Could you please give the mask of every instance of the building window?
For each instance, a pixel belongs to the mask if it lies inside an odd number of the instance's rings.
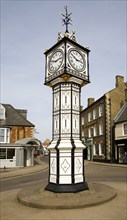
[[[99,116],[100,118],[103,114],[103,107],[101,103],[99,106]]]
[[[88,136],[90,139],[91,135],[91,131],[89,127],[88,132]]]
[[[10,131],[10,129],[6,128],[0,128],[0,143],[9,143]]]
[[[3,119],[4,121],[5,117],[5,109],[1,104],[0,107],[0,119]]]
[[[85,123],[85,120],[83,116],[81,120],[82,120],[82,125],[86,124]]]
[[[99,149],[97,144],[94,144],[93,147],[93,154],[95,155],[99,155]]]
[[[89,112],[88,115],[88,121],[89,123],[92,119],[92,112]]]
[[[99,143],[99,155],[104,155],[104,147],[102,143]]]
[[[93,127],[90,127],[88,130],[88,135],[89,139],[91,137],[93,137]]]
[[[123,124],[123,135],[127,135],[127,122]]]
[[[103,123],[99,124],[99,135],[103,135],[103,124],[101,124]]]
[[[82,129],[82,139],[84,136],[84,131]]]
[[[98,126],[94,125],[93,130],[93,136],[97,136],[97,127]]]
[[[93,111],[93,119],[96,119],[97,117],[97,110],[95,108]]]

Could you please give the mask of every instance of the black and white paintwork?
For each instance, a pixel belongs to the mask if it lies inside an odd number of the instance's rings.
[[[60,41],[51,48],[45,52],[46,58],[46,68],[45,85],[52,87],[53,95],[53,111],[52,115],[53,121],[53,126],[52,141],[48,149],[50,150],[49,171],[49,182],[47,186],[46,185],[46,190],[57,192],[77,192],[83,190],[88,189],[88,185],[85,181],[84,168],[83,151],[85,147],[82,143],[80,139],[80,103],[81,87],[89,82],[89,49],[85,48],[73,41],[68,37],[64,36]]]

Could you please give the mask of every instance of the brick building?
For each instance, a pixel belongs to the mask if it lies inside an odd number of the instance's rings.
[[[87,146],[87,152],[86,150],[87,158],[88,160],[105,161],[109,161],[113,162],[115,157],[114,137],[113,128],[113,120],[120,109],[123,105],[125,101],[125,92],[126,84],[124,81],[124,77],[122,76],[116,76],[116,83],[115,88],[110,91],[109,91],[97,100],[95,102],[94,98],[89,98],[88,101],[88,107],[81,111],[81,131],[82,141],[83,139]]]
[[[0,104],[0,168],[11,167],[16,167],[33,166],[34,164],[34,149],[40,147],[40,141],[34,138],[34,127],[35,127],[32,123],[27,120],[27,112],[26,110],[16,109],[12,106],[8,104]]]
[[[32,123],[27,120],[27,110],[17,109],[16,109],[12,106],[8,104],[1,104],[0,107],[0,143],[14,143],[18,140],[25,138],[33,138],[34,134],[34,127],[35,127]]]

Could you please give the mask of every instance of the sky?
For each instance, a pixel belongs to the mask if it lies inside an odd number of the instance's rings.
[[[36,132],[35,137],[39,139],[43,142],[47,139],[52,139],[52,89],[44,85],[45,75],[45,49],[52,47],[57,41],[57,35],[60,30],[64,34],[65,30],[65,26],[62,25],[62,18],[61,13],[65,13],[64,6],[68,6],[68,12],[71,13],[72,23],[69,27],[70,34],[74,29],[75,30],[78,43],[85,47],[85,46],[89,46],[90,52],[90,83],[83,87],[81,91],[81,103],[84,109],[87,107],[87,98],[94,97],[96,101],[99,98],[104,94],[115,87],[115,76],[118,75],[124,76],[125,81],[127,81],[126,72],[127,66],[126,62],[127,58],[126,54],[127,48],[126,34],[127,20],[127,0],[91,0],[65,1],[60,0],[56,1],[52,0],[48,1],[38,0],[1,0],[1,50],[1,68],[0,70],[1,90],[0,102],[6,104],[11,104],[14,108],[21,109],[27,109],[28,113],[27,119],[35,125]]]

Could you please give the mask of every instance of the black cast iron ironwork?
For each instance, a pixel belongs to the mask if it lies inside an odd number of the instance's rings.
[[[70,16],[71,16],[72,13],[69,13],[68,15],[67,6],[63,7],[65,8],[65,16],[64,14],[60,14],[65,18],[62,18],[63,24],[64,25],[66,26],[66,31],[64,32],[69,33],[68,29],[68,25],[73,23],[69,22],[72,21]]]

